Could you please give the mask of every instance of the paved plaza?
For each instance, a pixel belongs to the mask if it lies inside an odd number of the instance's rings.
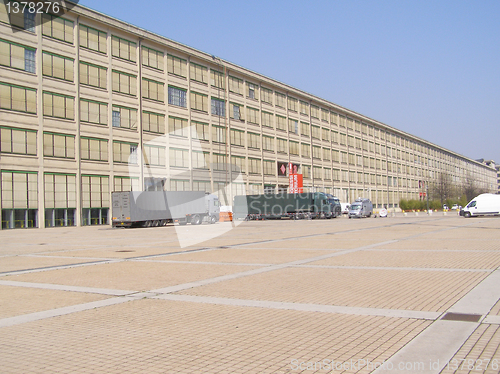
[[[0,373],[378,373],[500,373],[500,218],[492,217],[465,219],[452,214],[437,213],[430,216],[421,214],[385,218],[279,221],[257,221],[195,226],[150,228],[116,229],[106,226],[0,231]]]

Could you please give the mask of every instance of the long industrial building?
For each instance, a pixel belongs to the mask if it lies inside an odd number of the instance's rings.
[[[59,17],[43,13],[9,14],[5,0],[0,0],[0,156],[2,229],[109,224],[111,192],[133,190],[198,190],[219,194],[223,204],[230,205],[233,195],[280,191],[288,189],[287,164],[292,163],[303,177],[305,192],[320,191],[337,195],[344,203],[360,197],[369,197],[377,207],[397,208],[400,199],[422,199],[425,195],[427,186],[442,173],[447,173],[455,184],[462,184],[467,176],[473,176],[479,187],[495,193],[497,186],[495,169],[320,98],[231,63],[79,5]]]

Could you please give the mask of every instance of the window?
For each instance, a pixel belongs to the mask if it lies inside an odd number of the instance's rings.
[[[0,108],[10,110],[31,113],[36,114],[36,90],[27,87],[12,85],[0,82]]]
[[[156,166],[166,166],[165,159],[165,147],[159,146],[148,145],[144,145],[143,150],[144,163],[147,165]]]
[[[137,164],[137,144],[117,141],[113,141],[113,161],[116,163],[124,163]]]
[[[102,31],[97,30],[87,26],[80,24],[79,27],[80,42],[80,46],[94,51],[106,54],[107,52],[107,33]]]
[[[194,151],[193,150],[191,154],[192,156],[193,168],[198,169],[202,169],[207,170],[209,169],[208,165],[207,160],[209,160],[209,152]]]
[[[269,136],[265,136],[264,134],[263,139],[263,148],[265,151],[269,151],[274,152],[274,138]]]
[[[169,154],[170,166],[173,167],[183,167],[185,168],[189,167],[189,153],[187,149],[183,149],[171,148],[169,150]]]
[[[168,89],[168,102],[169,104],[177,106],[187,108],[186,95],[187,90],[179,88],[173,86],[169,86]]]
[[[212,155],[212,167],[216,170],[220,171],[227,170],[226,159],[227,161],[227,155],[214,153]]]
[[[321,131],[321,136],[323,141],[325,141],[329,142],[330,140],[330,130],[327,128],[322,128]]]
[[[302,165],[301,170],[304,178],[310,178],[311,176],[311,166],[309,165]]]
[[[222,100],[212,97],[211,100],[211,114],[216,115],[223,117],[225,116],[225,102]]]
[[[261,101],[268,104],[273,104],[272,97],[273,99],[273,91],[269,89],[262,87],[261,88]]]
[[[94,225],[107,224],[110,203],[109,198],[109,176],[87,175],[82,175],[82,225]]]
[[[277,138],[277,149],[278,153],[287,153],[288,151],[287,140],[285,139]]]
[[[105,89],[107,88],[107,68],[100,66],[80,61],[80,83],[84,85],[88,85],[94,87]]]
[[[165,115],[146,111],[143,111],[142,117],[142,121],[143,131],[162,134],[165,134]]]
[[[112,56],[132,62],[136,62],[136,43],[119,37],[113,35],[111,39],[112,43]]]
[[[338,150],[332,150],[332,161],[337,162],[337,163],[340,162],[340,154]]]
[[[190,95],[191,103],[191,109],[198,110],[207,113],[208,111],[208,97],[207,95],[191,91]]]
[[[262,125],[266,127],[273,128],[274,128],[273,117],[275,116],[271,113],[265,112],[263,110],[262,115]]]
[[[112,126],[116,128],[137,129],[137,110],[132,108],[117,105],[113,105],[112,110]]]
[[[150,79],[142,78],[142,97],[145,98],[161,102],[164,102],[164,84]]]
[[[240,130],[232,129],[230,131],[230,137],[231,145],[241,146],[245,146],[245,132]]]
[[[170,116],[169,117],[169,134],[177,136],[186,137],[188,136],[188,120],[186,119]]]
[[[260,144],[260,134],[259,134],[248,132],[248,148],[260,149],[261,145]]]
[[[300,124],[301,128],[301,135],[308,137],[310,137],[310,124],[305,122],[301,122]]]
[[[229,76],[229,91],[240,95],[243,95],[243,80],[235,77]]]
[[[290,141],[290,154],[299,156],[299,143],[294,141]]]
[[[86,137],[80,137],[81,149],[81,159],[84,160],[102,161],[107,162],[108,160],[108,141],[103,139],[94,138]]]
[[[312,137],[316,139],[320,139],[321,137],[321,128],[318,126],[316,126],[312,125]]]
[[[67,174],[45,173],[44,177],[45,179],[45,223],[46,227],[65,226],[75,226],[76,191],[76,175],[72,174]]]
[[[206,123],[192,121],[192,127],[191,125],[192,133],[192,138],[195,139],[208,141],[209,139],[209,125]]]
[[[230,118],[243,121],[244,120],[243,115],[243,106],[239,104],[234,103],[230,103]]]
[[[316,165],[313,169],[313,178],[316,179],[322,179],[324,173],[322,168],[320,167],[316,167]]]
[[[212,128],[212,142],[219,143],[225,143],[226,141],[226,130],[224,127],[220,126],[213,125]]]
[[[250,99],[254,99],[254,100],[258,99],[258,86],[254,84],[250,83],[247,82],[247,97]]]
[[[313,158],[320,159],[321,159],[321,147],[317,146],[313,146],[312,149],[313,147]]]
[[[168,73],[171,74],[181,77],[186,77],[187,65],[187,61],[178,57],[170,55],[167,55],[167,59]]]
[[[225,85],[225,78],[223,73],[216,70],[211,69],[211,85],[218,88],[223,89],[224,89]]]
[[[332,180],[332,170],[329,168],[324,168],[324,179],[330,181]]]
[[[139,183],[139,178],[135,177],[131,177],[115,176],[114,179],[114,191],[136,191],[140,190]]]
[[[329,111],[324,109],[321,109],[321,120],[324,121],[328,122],[329,120]]]
[[[146,66],[162,71],[164,70],[164,56],[163,52],[155,50],[154,49],[143,46],[142,49],[142,62],[143,66]]]
[[[248,159],[249,163],[249,173],[252,174],[261,174],[261,160],[259,159],[250,158]]]
[[[35,58],[36,50],[19,44],[0,39],[0,65],[11,67],[17,69],[26,71],[32,73],[36,73],[36,60]]]
[[[37,155],[37,146],[36,142],[37,136],[37,132],[32,130],[28,130],[5,127],[1,126],[0,129],[0,152],[3,153],[19,154],[30,155]]]
[[[185,180],[171,179],[170,182],[170,190],[173,191],[189,191],[190,189],[190,185],[189,180]]]
[[[275,176],[276,172],[275,166],[275,162],[271,160],[263,160],[263,169],[264,175],[271,175]]]
[[[43,12],[42,17],[42,33],[43,35],[69,43],[73,44],[74,34],[74,25],[72,21],[62,18],[58,16],[54,16]]]
[[[331,157],[330,158],[331,152],[332,151],[328,148],[323,148],[323,160],[326,161],[330,161]]]
[[[75,136],[71,135],[50,133],[44,131],[44,137],[43,141],[44,145],[44,156],[51,157],[56,157],[74,159],[75,157]]]
[[[74,97],[47,92],[43,92],[43,115],[51,117],[74,120]]]
[[[137,76],[114,70],[112,72],[112,91],[121,93],[131,95],[135,96],[137,92]]]
[[[298,134],[298,121],[294,119],[289,119],[289,124],[288,129],[290,133]]]
[[[24,10],[22,4],[17,4],[17,1],[10,1],[9,5],[7,5],[9,2],[2,0],[0,3],[0,21],[13,25],[26,30],[30,32],[35,32],[35,19],[36,13],[29,10],[28,5]],[[9,15],[9,9],[10,11],[10,18]]]
[[[195,181],[194,179],[193,184],[193,191],[199,191],[210,192],[211,190],[211,185],[210,181]]]
[[[207,83],[208,69],[204,66],[199,65],[194,63],[190,63],[190,78],[191,80],[206,84]]]
[[[8,171],[4,170],[0,173],[1,177],[1,186],[2,192],[1,196],[2,218],[2,229],[8,229],[34,227],[38,227],[37,217],[38,209],[38,176],[36,172]]]
[[[277,122],[276,127],[277,130],[286,131],[286,118],[282,116],[277,115],[276,118]]]
[[[298,100],[292,97],[288,97],[288,109],[291,111],[297,112]]]
[[[80,121],[83,122],[104,125],[108,125],[108,107],[107,103],[105,103],[84,99],[80,99]]]
[[[276,106],[281,108],[285,108],[286,99],[286,95],[282,94],[283,93],[276,92]]]
[[[247,120],[249,123],[258,124],[259,124],[259,111],[260,110],[248,107],[247,108],[247,116],[248,116]]]
[[[246,160],[244,156],[231,156],[231,169],[233,172],[246,173]]]
[[[335,181],[340,181],[340,170],[338,169],[333,169],[332,172],[332,180]]]
[[[310,144],[302,143],[301,142],[301,147],[302,157],[306,157],[309,158],[310,156]]]
[[[307,102],[301,101],[300,102],[300,114],[308,116],[309,114],[309,104]]]

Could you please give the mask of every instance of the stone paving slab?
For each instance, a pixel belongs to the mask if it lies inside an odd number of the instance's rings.
[[[2,301],[0,305],[0,319],[25,314],[63,307],[88,302],[106,299],[108,296],[75,292],[60,291],[44,289],[39,289],[15,287],[0,285],[0,300]]]
[[[380,308],[407,309],[427,311],[443,311],[448,308],[486,277],[489,273],[436,272],[385,270],[306,268],[287,268],[275,271],[204,286],[180,292],[180,294],[276,301]]]
[[[30,274],[14,275],[1,278],[6,280],[47,283],[63,285],[86,287],[94,287],[142,291],[185,283],[218,276],[250,270],[252,268],[232,265],[209,265],[165,263],[159,262],[125,261],[123,262],[99,264],[92,266],[63,269]]]
[[[292,368],[303,363],[331,360],[343,363],[350,360],[383,361],[423,330],[430,322],[421,320],[379,317],[347,316],[309,312],[274,310],[156,300],[140,300],[25,324],[3,328],[0,337],[0,361],[5,372],[25,372],[36,373],[59,372],[64,373],[77,372],[104,372],[181,373],[236,373],[285,373],[298,372]],[[365,367],[358,373],[368,373]]]
[[[452,254],[442,251],[435,251],[425,250],[419,251],[391,250],[393,251],[376,250],[365,250],[352,253],[337,257],[334,257],[310,263],[312,265],[347,266],[397,267],[422,268],[439,268],[462,269],[495,269],[500,266],[500,251],[479,252],[473,251],[468,251],[456,252]]]
[[[384,245],[383,249],[407,249],[411,250],[416,249],[424,250],[428,249],[433,250],[445,250],[449,249],[454,250],[490,250],[495,251],[500,250],[500,242],[498,241],[499,237],[495,239],[472,238],[451,239],[444,240],[419,238],[408,240],[401,240],[390,244]]]
[[[329,249],[336,250],[356,248],[377,243],[377,240],[365,239],[359,239],[354,241],[351,239],[338,239],[333,235],[329,235],[327,236],[322,236],[318,238],[300,239],[276,241],[245,246],[245,248],[266,249],[264,248],[275,249]]]
[[[170,247],[166,246],[150,246],[146,245],[142,246],[137,246],[130,245],[126,246],[109,246],[98,248],[61,251],[46,254],[49,256],[59,257],[100,258],[106,259],[109,258],[120,258],[122,259],[134,257],[158,255],[169,253],[183,252],[184,250],[178,246],[174,246]],[[190,248],[191,250],[196,248]]]
[[[39,268],[80,263],[87,261],[92,261],[96,259],[83,260],[79,259],[75,259],[47,257],[17,256],[11,256],[7,257],[0,257],[0,273],[13,271],[18,270],[34,269]]]
[[[299,250],[273,249],[253,249],[246,247],[236,247],[234,248],[228,248],[174,255],[166,256],[161,259],[164,261],[204,261],[215,262],[220,261],[226,263],[276,264],[289,262],[317,256],[324,255],[326,251],[307,250],[303,251]]]

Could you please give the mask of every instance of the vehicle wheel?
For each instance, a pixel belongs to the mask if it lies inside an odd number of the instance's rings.
[[[370,214],[369,212],[368,217],[371,217],[371,213]]]
[[[471,217],[471,213],[469,212],[464,212],[464,217],[466,218],[470,218]]]
[[[197,215],[194,215],[191,219],[191,224],[193,225],[197,225],[201,224],[202,220],[200,216],[196,214]]]
[[[348,216],[349,219],[351,219],[351,216]]]
[[[217,217],[214,215],[210,217],[210,222],[211,224],[215,224],[217,221]]]

